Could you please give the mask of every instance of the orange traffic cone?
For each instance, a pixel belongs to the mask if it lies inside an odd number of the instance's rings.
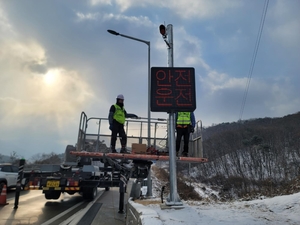
[[[5,201],[7,201],[7,187],[4,183],[4,185],[1,192],[0,197],[0,205],[6,205],[9,204]]]

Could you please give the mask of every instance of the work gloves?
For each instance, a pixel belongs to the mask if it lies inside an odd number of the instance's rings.
[[[126,118],[131,118],[138,119],[139,118],[136,114],[128,113],[127,112]]]
[[[190,133],[194,133],[194,127],[191,125],[189,125],[189,129]]]

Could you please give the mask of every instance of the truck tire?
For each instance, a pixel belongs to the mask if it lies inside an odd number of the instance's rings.
[[[59,198],[61,194],[61,192],[57,191],[49,191],[45,192],[45,198],[49,200],[50,199],[59,199]]]
[[[86,200],[94,200],[96,198],[97,194],[97,187],[86,187],[83,192],[83,198]]]
[[[110,187],[105,187],[105,191],[109,191],[110,189]]]

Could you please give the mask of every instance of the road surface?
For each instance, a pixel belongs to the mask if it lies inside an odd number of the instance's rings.
[[[72,216],[82,210],[89,205],[90,205],[90,201],[83,200],[82,196],[78,194],[70,195],[66,194],[62,194],[58,200],[46,200],[43,195],[41,190],[21,191],[19,201],[18,208],[14,210],[15,196],[15,190],[9,190],[7,194],[7,201],[8,205],[0,206],[0,225],[14,225],[27,224],[46,225],[50,225],[67,224],[64,221],[68,220]],[[104,193],[104,189],[98,188],[98,196]]]

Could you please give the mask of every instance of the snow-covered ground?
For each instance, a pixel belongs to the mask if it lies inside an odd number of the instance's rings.
[[[155,173],[154,170],[152,174],[153,190],[153,195],[158,198],[142,200],[133,202],[134,206],[142,215],[141,217],[144,225],[197,225],[201,224],[206,225],[210,224],[213,225],[261,225],[265,224],[280,225],[288,224],[293,225],[300,225],[300,193],[270,198],[261,197],[260,199],[248,201],[243,201],[223,202],[219,201],[218,192],[203,184],[199,183],[194,183],[190,184],[199,195],[199,196],[203,197],[203,201],[182,201],[183,205],[182,209],[168,208],[165,203],[161,203],[160,194],[157,190],[165,183],[155,177]]]
[[[166,207],[165,203],[160,204],[157,198],[155,204],[147,204],[146,206],[137,202],[134,203],[135,207],[139,211],[144,215],[141,217],[144,225],[197,225],[201,224],[208,225],[206,224],[217,225],[231,225],[235,224],[240,225],[261,225],[265,224],[280,225],[287,224],[296,225],[300,225],[300,193],[296,194],[250,201],[238,201],[230,203],[216,203],[194,202],[183,202],[183,209],[162,209],[161,205]]]

